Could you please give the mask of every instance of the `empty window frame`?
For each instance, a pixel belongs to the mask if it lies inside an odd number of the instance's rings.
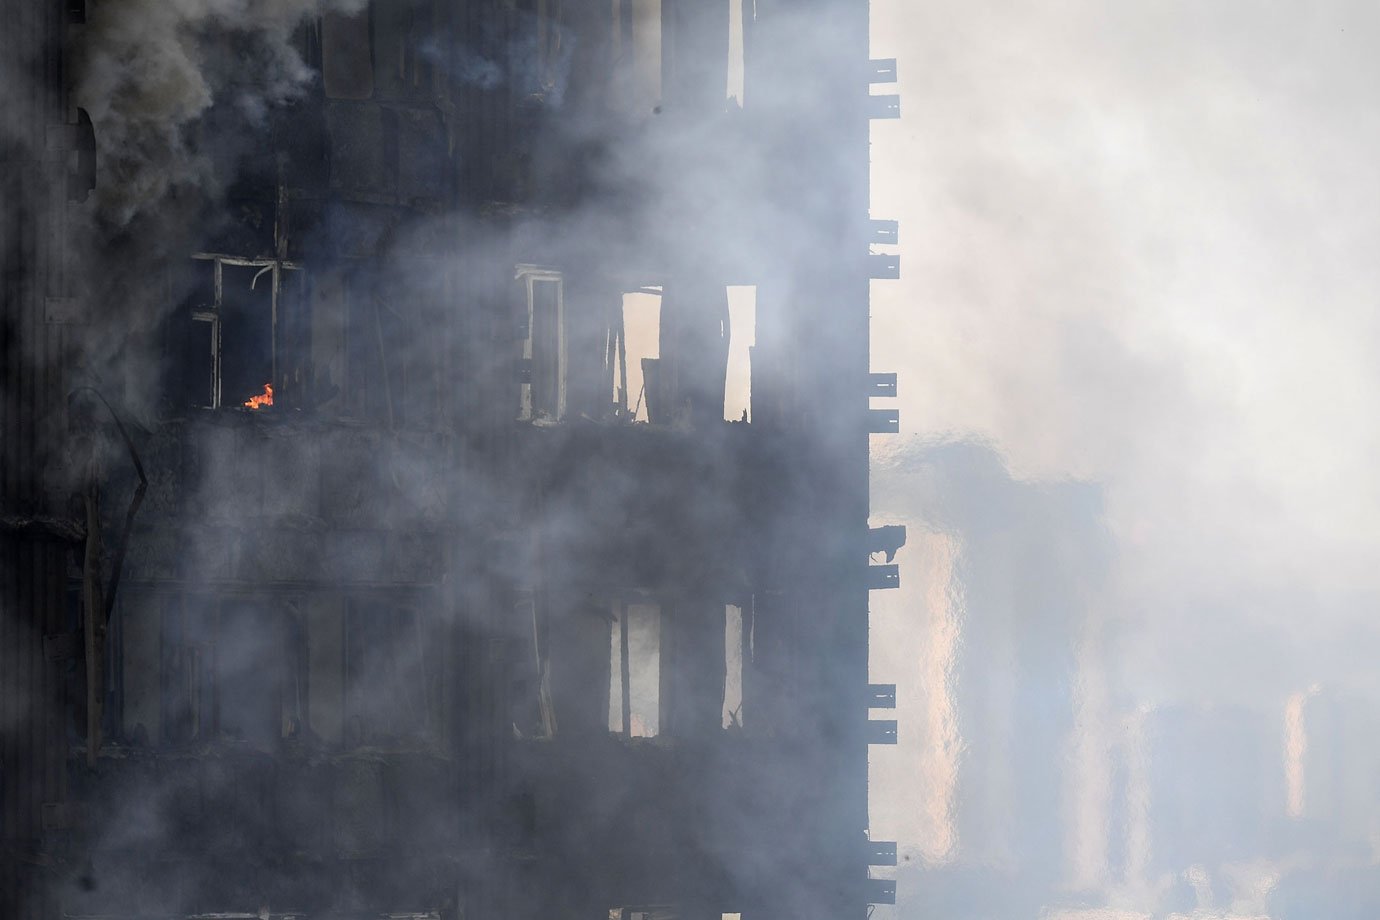
[[[211,277],[204,278],[191,307],[186,356],[186,392],[189,404],[211,408],[234,407],[260,408],[281,401],[286,364],[282,359],[285,345],[293,338],[300,311],[286,306],[301,304],[304,278],[299,265],[284,260],[244,258],[200,252],[192,258],[204,264]]]
[[[509,692],[508,699],[510,719],[515,734],[520,737],[550,738],[556,734],[556,722],[551,687],[550,656],[550,638],[543,619],[539,616],[535,593],[527,589],[517,591],[513,604],[513,623],[521,624],[528,637],[509,643]]]
[[[371,97],[374,91],[369,10],[366,9],[352,14],[330,11],[323,14],[320,26],[322,82],[326,97],[334,99],[365,100]]]
[[[727,297],[729,316],[729,345],[725,383],[724,418],[729,421],[749,421],[751,402],[751,351],[755,343],[756,329],[756,286],[727,286]]]
[[[743,727],[743,689],[744,661],[746,649],[746,635],[744,613],[741,607],[731,604],[725,606],[725,679],[722,724],[725,729],[738,729]]]
[[[515,276],[525,301],[525,325],[522,356],[524,371],[521,387],[520,419],[558,421],[565,415],[567,396],[567,348],[564,309],[564,288],[562,274],[556,270],[530,265],[518,265]]]
[[[620,102],[625,111],[633,115],[651,115],[661,102],[662,88],[662,0],[614,0],[614,47]]]
[[[567,43],[563,25],[563,8],[565,0],[517,0],[518,17],[515,22],[516,32],[509,46],[510,67],[514,84],[523,98],[537,104],[559,105],[562,100],[570,67],[570,49]]]
[[[417,0],[389,0],[372,4],[374,86],[380,96],[391,98],[423,97],[430,92],[432,81],[429,58],[435,59],[435,50],[428,48],[428,38],[434,34],[433,12],[430,4]]]
[[[612,609],[610,656],[609,731],[628,737],[654,737],[660,733],[660,681],[661,609],[657,604],[615,602]]]
[[[383,597],[350,598],[346,611],[344,650],[345,742],[347,747],[409,746],[430,744],[438,737],[443,639],[438,622],[414,605]]]
[[[727,97],[736,101],[739,106],[744,105],[745,91],[745,46],[747,26],[747,18],[755,14],[755,0],[729,0],[729,19],[728,58],[726,78]]]
[[[284,603],[261,597],[218,597],[203,595],[171,595],[163,601],[160,657],[162,738],[165,743],[180,744],[217,739],[245,741],[265,748],[281,737],[295,737],[301,725],[303,697],[302,636]]]
[[[408,316],[382,284],[364,277],[356,276],[349,280],[346,295],[344,402],[346,412],[353,417],[383,421],[391,428],[406,424],[409,414],[418,414],[428,407],[419,400],[417,405],[409,405],[409,359],[420,353],[421,347],[408,347],[418,341],[408,321]]]
[[[618,416],[636,421],[647,421],[649,417],[646,377],[649,372],[654,374],[659,352],[661,289],[657,287],[646,287],[624,293],[610,327],[607,363],[612,379],[613,402]]]
[[[365,100],[376,96],[388,99],[420,98],[430,94],[433,84],[433,65],[438,51],[431,43],[434,28],[432,5],[424,0],[386,0],[354,13],[328,12],[323,14],[321,24],[322,83],[327,97],[332,99]]]
[[[567,54],[564,45],[562,14],[563,0],[536,0],[537,28],[537,55],[539,90],[545,98],[557,105],[561,100],[565,78]]]

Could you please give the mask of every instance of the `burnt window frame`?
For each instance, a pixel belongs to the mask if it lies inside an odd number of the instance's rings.
[[[608,710],[608,730],[611,735],[628,740],[641,740],[663,738],[663,703],[662,694],[667,612],[665,600],[656,593],[633,591],[616,594],[608,600],[610,618]],[[652,684],[656,691],[655,726],[642,725],[643,731],[634,731],[635,718],[633,699],[641,694],[634,694],[631,641],[633,608],[639,608],[639,616],[647,618],[641,630],[644,641],[654,636],[655,644],[649,659],[655,661],[655,677]],[[638,669],[646,677],[646,665]],[[617,697],[613,692],[616,683],[618,687]],[[642,681],[637,681],[638,689],[642,689]]]
[[[444,700],[448,657],[445,651],[445,622],[430,591],[379,589],[353,591],[342,597],[341,644],[341,749],[346,750],[437,750],[445,743]],[[394,726],[397,732],[385,735],[374,721],[375,715],[360,706],[365,699],[376,696],[381,689],[397,689],[410,676],[416,678],[415,698],[407,702],[418,703],[416,724],[404,727]],[[415,662],[406,661],[397,645],[389,649],[362,641],[375,624],[362,628],[361,624],[381,618],[393,621],[391,635],[402,635],[405,630],[396,628],[404,621],[410,622],[410,634],[417,639]],[[407,668],[408,663],[420,665],[419,672]],[[363,652],[363,663],[356,660],[354,652]]]
[[[224,266],[259,269],[251,288],[266,271],[270,276],[270,373],[275,405],[283,398],[285,378],[282,297],[285,272],[305,272],[305,267],[297,261],[267,257],[247,257],[215,252],[195,252],[190,258],[195,262],[211,262],[213,275],[212,302],[208,304],[191,304],[190,321],[210,323],[211,329],[211,350],[209,392],[210,404],[202,407],[216,410],[227,408],[242,408],[242,405],[226,406],[224,402],[223,339]],[[305,286],[306,274],[299,276]]]
[[[519,421],[537,421],[558,422],[564,420],[568,408],[569,386],[568,337],[565,306],[565,274],[560,268],[544,265],[520,263],[515,267],[514,280],[522,285],[524,305],[522,316],[523,331],[521,359],[525,370],[520,383]],[[554,283],[556,287],[555,310],[555,356],[538,354],[536,322],[536,287],[537,283]],[[555,411],[538,406],[536,400],[539,363],[547,364],[553,361],[555,366],[551,370],[555,380]]]
[[[613,9],[612,31],[615,54],[612,64],[615,81],[615,107],[629,118],[649,118],[655,115],[662,104],[664,93],[664,69],[667,59],[665,9],[665,0],[618,0]]]
[[[208,743],[237,743],[273,747],[300,735],[306,726],[308,663],[306,659],[306,638],[294,598],[269,592],[180,590],[153,594],[159,619],[159,732],[155,742],[160,748],[174,749]],[[227,731],[225,698],[233,692],[226,682],[244,678],[243,669],[225,670],[226,617],[238,615],[236,609],[252,611],[249,616],[272,622],[274,654],[262,661],[260,670],[269,676],[277,703],[276,726],[264,725],[261,738]]]

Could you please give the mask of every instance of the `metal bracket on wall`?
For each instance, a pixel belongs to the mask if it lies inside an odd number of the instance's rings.
[[[869,83],[875,84],[896,83],[898,78],[897,65],[897,58],[871,59],[869,63]]]
[[[896,280],[900,278],[900,255],[885,253],[868,253],[868,275],[870,279],[879,280]]]
[[[878,879],[868,878],[867,883],[867,904],[875,904],[894,905],[896,901],[896,881],[889,879]]]
[[[894,709],[896,705],[896,684],[868,684],[868,709]]]
[[[893,745],[897,743],[898,733],[898,722],[894,720],[867,720],[867,744],[872,745]]]
[[[892,94],[881,95],[872,93],[868,97],[868,118],[873,119],[897,119],[901,117],[900,104],[900,95]]]
[[[871,590],[894,589],[900,587],[899,565],[895,564],[868,565],[867,589]]]
[[[869,373],[868,392],[869,398],[893,398],[897,396],[897,373]]]
[[[899,245],[899,222],[895,220],[885,220],[873,219],[869,221],[870,233],[869,242],[874,245]]]
[[[899,410],[893,409],[870,409],[868,413],[868,433],[890,434],[899,433]]]
[[[867,840],[865,854],[868,866],[897,866],[897,844],[893,841],[879,841]]]

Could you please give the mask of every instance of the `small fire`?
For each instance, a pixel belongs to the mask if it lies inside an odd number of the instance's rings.
[[[246,408],[255,409],[273,405],[273,389],[271,383],[264,384],[264,392],[260,395],[253,396],[243,404]]]

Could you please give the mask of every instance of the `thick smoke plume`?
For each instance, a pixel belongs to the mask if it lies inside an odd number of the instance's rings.
[[[75,96],[94,121],[103,180],[97,186],[102,217],[120,227],[183,187],[208,188],[214,181],[207,153],[193,145],[190,130],[222,93],[248,118],[261,118],[267,107],[296,97],[313,78],[292,41],[307,16],[322,12],[357,13],[366,0],[113,0],[94,6],[85,32]],[[225,42],[227,33],[239,40]]]

